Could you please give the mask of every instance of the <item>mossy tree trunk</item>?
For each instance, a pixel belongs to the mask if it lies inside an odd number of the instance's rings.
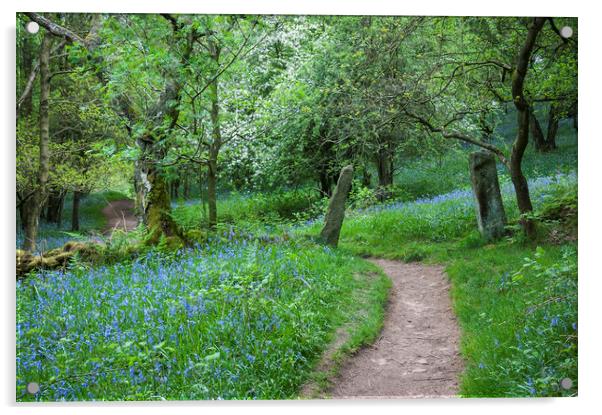
[[[157,102],[149,104],[148,109],[142,117],[136,119],[134,110],[123,96],[115,100],[119,108],[118,112],[131,124],[138,122],[144,125],[144,131],[136,135],[136,142],[140,149],[141,157],[136,162],[135,173],[137,213],[141,215],[150,232],[147,241],[151,243],[159,242],[161,236],[180,236],[178,228],[172,218],[168,185],[162,167],[170,135],[177,124],[183,87],[182,70],[189,66],[194,45],[203,34],[183,19],[167,14],[161,14],[172,27],[172,35],[168,41],[168,51],[173,57],[178,59],[178,63],[166,71],[164,78],[165,84]],[[99,30],[102,24],[103,16],[98,14],[87,37],[83,38],[73,31],[61,26],[39,14],[33,13],[25,13],[29,18],[44,27],[50,34],[67,39],[90,50],[95,49],[99,44]],[[102,59],[98,59],[94,64],[101,82],[106,83],[110,80]]]
[[[46,185],[48,180],[49,170],[49,108],[50,86],[50,72],[49,67],[50,51],[52,40],[52,35],[46,31],[40,47],[40,68],[39,123],[39,156],[37,185],[30,202],[31,204],[27,210],[25,225],[25,238],[23,247],[25,251],[35,251],[38,228],[39,218],[46,194]]]
[[[140,182],[139,186],[141,206],[143,221],[148,230],[147,243],[154,244],[158,243],[162,236],[167,237],[181,237],[180,230],[171,215],[171,201],[169,189],[169,184],[165,173],[161,167],[161,161],[165,156],[164,151],[157,144],[158,139],[151,137],[145,137],[137,141],[144,154],[139,161],[139,170],[138,174]]]

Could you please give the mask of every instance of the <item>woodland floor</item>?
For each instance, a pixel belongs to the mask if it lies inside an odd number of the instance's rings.
[[[373,263],[381,267],[393,282],[383,329],[378,339],[370,346],[362,349],[345,362],[327,394],[334,399],[353,398],[388,398],[453,397],[458,395],[458,378],[463,366],[459,350],[460,333],[449,295],[449,281],[441,267],[414,263],[406,263],[381,259],[372,259]]]
[[[111,201],[102,211],[102,212],[105,217],[107,222],[104,231],[105,234],[109,234],[118,229],[128,232],[136,228],[138,224],[138,222],[134,214],[134,201],[129,199]]]
[[[373,263],[382,268],[392,281],[392,286],[383,329],[378,338],[372,345],[360,350],[345,362],[326,395],[334,399],[356,398],[394,398],[453,397],[458,395],[459,377],[463,364],[459,351],[460,332],[451,304],[449,293],[450,284],[442,267],[415,263],[407,263],[382,259],[370,259]],[[104,233],[109,234],[117,229],[128,231],[135,229],[137,222],[134,212],[134,201],[125,199],[111,202],[102,211],[107,221]]]

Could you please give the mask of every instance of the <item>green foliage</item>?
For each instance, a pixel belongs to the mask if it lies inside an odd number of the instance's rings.
[[[376,194],[374,190],[368,187],[362,185],[358,180],[354,180],[351,189],[348,199],[348,205],[353,208],[366,208],[373,205],[377,204],[378,200]]]
[[[578,215],[578,188],[575,186],[570,186],[556,185],[548,196],[544,200],[540,212],[536,215],[540,220],[548,222],[563,223],[571,226],[576,230]]]
[[[454,284],[454,296],[458,313],[466,333],[463,343],[463,351],[469,358],[469,364],[463,376],[462,393],[468,396],[572,396],[577,392],[577,256],[575,247],[568,246],[562,249],[554,248],[543,249],[539,247],[526,258],[521,258],[524,253],[510,247],[497,247],[477,260],[457,260],[449,270]],[[559,384],[564,377],[573,380],[573,387],[569,390],[563,389]],[[493,256],[502,256],[497,260],[493,260]]]
[[[313,206],[317,203],[322,203],[318,193],[310,189],[267,192],[256,192],[252,194],[244,194],[233,192],[227,197],[218,200],[218,215],[220,222],[230,225],[236,224],[240,226],[246,223],[258,223],[268,225],[288,222],[300,219],[309,212],[313,212]],[[206,228],[207,220],[203,210],[203,204],[199,201],[192,201],[176,207],[173,211],[173,217],[184,230]]]

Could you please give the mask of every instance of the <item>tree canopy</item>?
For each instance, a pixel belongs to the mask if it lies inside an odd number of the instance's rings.
[[[530,212],[529,194],[520,164],[529,135],[540,152],[554,148],[558,119],[576,116],[577,37],[564,38],[558,27],[577,25],[576,19],[496,17],[257,16],[37,14],[19,14],[17,189],[22,222],[27,224],[29,198],[40,194],[36,207],[49,202],[55,193],[87,192],[115,181],[115,167],[136,192],[137,211],[151,233],[150,242],[162,236],[183,237],[170,217],[170,185],[192,175],[206,188],[210,228],[218,222],[216,199],[222,189],[269,189],[314,183],[323,195],[330,195],[341,167],[352,162],[368,187],[374,175],[379,200],[386,200],[397,167],[414,156],[435,157],[461,145],[490,150],[510,172],[522,212]],[[514,144],[496,135],[496,126],[514,101],[518,112],[518,136]],[[42,29],[36,36],[26,33],[22,26],[29,20],[39,23]],[[543,137],[538,119],[545,113],[548,118],[548,137]],[[49,57],[47,77],[41,77],[44,53]],[[49,92],[47,116],[44,110],[44,91]]]

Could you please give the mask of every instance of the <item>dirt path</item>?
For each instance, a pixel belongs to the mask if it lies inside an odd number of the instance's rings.
[[[420,264],[374,259],[373,263],[381,267],[393,282],[388,309],[381,335],[373,345],[361,350],[344,364],[329,393],[332,398],[405,398],[430,397],[452,397],[458,394],[458,376],[463,366],[459,351],[459,331],[449,296],[449,282],[441,267]]]
[[[110,202],[102,211],[103,214],[107,220],[104,232],[106,235],[111,233],[118,228],[127,232],[136,228],[138,224],[137,219],[134,214],[134,201],[127,199]]]

